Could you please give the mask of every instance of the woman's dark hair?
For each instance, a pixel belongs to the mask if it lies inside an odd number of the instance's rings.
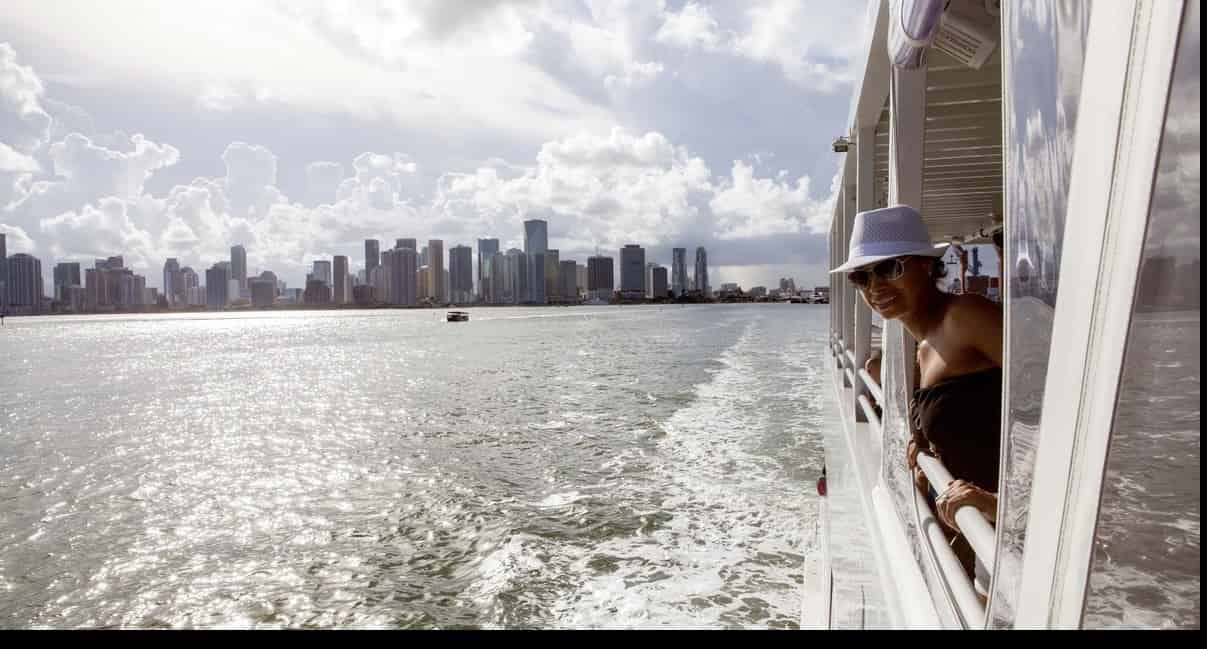
[[[1004,247],[1003,244],[1003,231],[998,229],[992,236],[993,243],[1000,249]]]

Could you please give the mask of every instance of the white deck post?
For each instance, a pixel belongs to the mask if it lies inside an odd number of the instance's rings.
[[[854,209],[856,213],[874,208],[875,124],[860,128],[856,134],[856,189]],[[870,356],[871,338],[871,309],[857,293],[854,298],[854,328],[853,345],[855,357],[856,373],[863,368]],[[858,397],[869,393],[862,381],[856,381],[853,408],[858,422],[866,422],[867,418],[858,404]]]
[[[854,179],[854,174],[849,168],[853,166],[854,158],[853,153],[848,153],[845,165],[848,169],[844,176],[844,183],[839,196],[838,211],[842,215],[843,227],[843,251],[847,250],[852,234],[855,215],[854,206],[855,188],[853,183],[847,184]],[[855,315],[855,302],[860,299],[856,294],[855,287],[843,277],[841,282],[840,289],[843,297],[842,318],[842,335],[844,355],[854,347]],[[849,387],[856,387],[858,381],[851,382],[849,373],[844,372],[844,386]]]
[[[923,67],[916,69],[902,69],[894,67],[891,74],[890,107],[889,203],[910,205],[922,213],[922,180],[924,157],[927,68]],[[900,343],[903,351],[907,394],[913,394],[916,365],[916,341],[903,329]],[[884,344],[887,348],[889,341],[885,339]]]

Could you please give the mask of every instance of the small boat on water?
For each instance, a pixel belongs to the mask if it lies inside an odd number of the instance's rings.
[[[449,322],[466,322],[469,320],[469,316],[468,312],[460,311],[449,311],[445,319]]]

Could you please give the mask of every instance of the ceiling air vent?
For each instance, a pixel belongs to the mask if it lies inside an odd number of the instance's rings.
[[[953,1],[943,16],[943,22],[931,46],[945,53],[971,68],[980,69],[993,53],[997,44],[998,31],[995,19],[985,11],[984,7],[968,6],[972,3],[963,3]]]

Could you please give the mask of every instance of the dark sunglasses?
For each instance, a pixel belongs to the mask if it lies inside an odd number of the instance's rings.
[[[897,280],[904,274],[905,266],[904,260],[900,258],[892,258],[877,263],[871,266],[851,271],[847,276],[850,282],[861,288],[867,287],[870,283],[873,274],[883,280]]]

